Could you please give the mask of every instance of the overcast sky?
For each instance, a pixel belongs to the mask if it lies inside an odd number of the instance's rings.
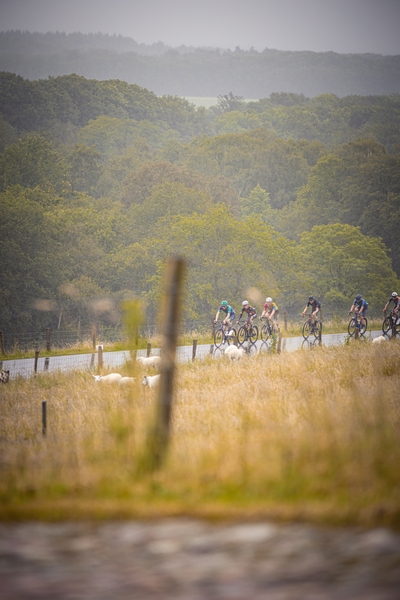
[[[282,50],[334,51],[340,53],[359,53],[400,54],[400,0],[0,0],[0,31],[23,30],[42,32],[53,31],[119,34],[133,38],[136,42],[149,44],[160,41],[174,47],[185,45],[248,49],[252,46],[259,51],[267,47]]]

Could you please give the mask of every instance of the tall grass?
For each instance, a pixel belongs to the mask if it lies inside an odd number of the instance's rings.
[[[90,516],[106,517],[149,516],[164,514],[188,514],[214,517],[265,516],[280,518],[299,518],[325,522],[400,526],[400,342],[392,341],[376,347],[370,343],[353,342],[346,346],[323,348],[278,355],[261,355],[233,364],[224,359],[199,361],[178,367],[173,418],[173,431],[167,462],[158,473],[149,474],[142,468],[148,430],[153,418],[156,395],[141,385],[141,372],[136,373],[138,384],[131,392],[120,392],[119,388],[99,386],[88,373],[41,375],[29,381],[17,380],[0,387],[0,515],[4,517],[37,517],[48,518]],[[41,403],[44,399],[48,403],[48,429],[46,438],[42,438]]]

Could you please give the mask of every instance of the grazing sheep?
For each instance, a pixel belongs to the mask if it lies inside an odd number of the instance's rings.
[[[381,335],[382,336],[377,337],[372,340],[372,343],[375,343],[379,344],[386,341],[386,339],[385,337]]]
[[[9,382],[10,374],[9,370],[1,370],[0,373],[0,382],[3,383],[7,383]]]
[[[225,349],[224,353],[227,356],[233,361],[234,360],[239,360],[244,356],[247,354],[243,348],[239,348],[234,345],[232,345]]]
[[[130,377],[123,377],[119,380],[118,384],[120,388],[126,388],[131,387],[135,384],[136,378]]]
[[[152,367],[156,368],[157,371],[160,371],[161,356],[151,356],[149,357],[138,357],[137,360],[142,366],[148,367]]]
[[[121,380],[122,376],[120,374],[116,373],[112,373],[104,376],[100,376],[94,375],[93,376],[96,382],[100,382],[104,384],[108,384],[117,383]]]
[[[158,374],[159,375],[149,376],[144,376],[143,382],[142,382],[144,386],[148,385],[150,390],[151,389],[158,387],[160,379],[160,375]]]

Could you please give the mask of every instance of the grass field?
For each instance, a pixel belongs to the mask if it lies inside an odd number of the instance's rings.
[[[145,468],[147,434],[153,419],[156,393],[140,385],[142,371],[136,371],[138,384],[132,391],[121,393],[118,387],[106,387],[96,384],[89,373],[44,374],[28,381],[21,379],[0,387],[0,519],[124,518],[133,517],[150,518],[168,515],[188,515],[218,519],[252,518],[300,519],[319,523],[400,526],[400,341],[391,341],[379,346],[353,341],[348,345],[275,355],[259,355],[231,365],[226,359],[199,361],[178,367],[175,389],[172,438],[167,459],[161,471],[150,473]],[[41,406],[47,400],[48,424],[46,437],[42,437]]]

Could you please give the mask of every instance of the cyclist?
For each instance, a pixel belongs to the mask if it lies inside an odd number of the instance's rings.
[[[224,300],[225,301],[222,301],[214,319],[215,324],[218,320],[220,312],[224,312],[226,316],[225,317],[222,322],[225,330],[227,325],[229,330],[231,327],[231,323],[234,319],[235,317],[235,312],[233,308]]]
[[[365,316],[368,309],[368,304],[365,299],[362,298],[361,294],[357,294],[354,300],[351,308],[348,314],[350,315],[354,309],[355,314],[359,313],[361,318],[361,326],[362,328],[364,324],[364,320],[363,317]]]
[[[394,307],[393,311],[396,315],[397,316],[397,320],[396,324],[398,325],[400,322],[399,314],[400,310],[400,298],[397,292],[393,292],[390,298],[386,304],[383,310],[384,314],[385,313],[390,303],[392,302],[394,303]]]
[[[311,307],[311,311],[310,315],[312,322],[313,328],[317,320],[317,314],[321,309],[321,304],[314,296],[310,295],[308,301],[308,302],[302,313],[303,318],[304,317],[309,306]]]
[[[277,323],[279,314],[279,310],[276,304],[273,302],[271,297],[267,297],[265,301],[264,309],[262,314],[259,318],[261,321],[264,316],[266,316],[268,320],[272,320],[272,324],[275,334],[277,330]]]
[[[248,330],[251,332],[252,327],[253,323],[253,319],[257,316],[256,314],[256,310],[254,307],[250,306],[248,301],[244,300],[242,303],[242,310],[239,316],[239,321],[238,319],[237,324],[239,324],[239,322],[244,312],[248,314],[247,319],[245,324]]]

